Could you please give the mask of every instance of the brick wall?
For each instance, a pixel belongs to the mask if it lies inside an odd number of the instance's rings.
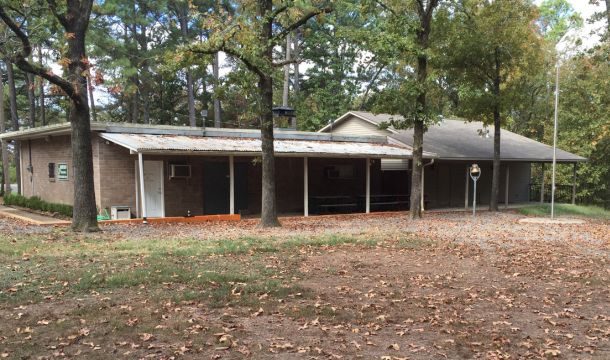
[[[23,195],[28,197],[37,196],[48,202],[67,204],[73,204],[73,186],[74,176],[72,162],[70,140],[69,136],[58,136],[39,139],[20,141],[21,155],[22,183],[22,191]],[[56,175],[54,179],[49,177],[49,163],[61,164],[67,164],[68,168],[68,180],[58,180]],[[29,171],[30,164],[32,171]]]
[[[94,162],[94,169],[99,174],[95,176],[96,182],[96,189],[99,189],[99,194],[98,207],[106,209],[109,213],[111,206],[129,206],[133,215],[136,216],[136,187],[135,164],[137,156],[129,153],[130,151],[120,146],[106,141],[98,136],[93,136]]]

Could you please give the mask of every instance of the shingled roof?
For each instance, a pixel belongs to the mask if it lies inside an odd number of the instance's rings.
[[[438,124],[430,127],[424,136],[424,150],[436,154],[439,159],[452,160],[493,160],[493,126],[488,127],[489,137],[481,136],[481,130],[485,129],[483,123],[474,121],[470,122],[460,119],[445,119]],[[552,161],[553,150],[551,146],[542,143],[517,134],[502,128],[501,133],[501,160],[508,161],[546,162]],[[335,127],[341,121],[345,121],[353,116],[377,125],[392,120],[401,120],[401,116],[385,114],[376,114],[359,111],[352,111],[339,118],[335,123]],[[413,146],[413,129],[399,130],[390,127],[388,136],[408,146]],[[557,148],[557,162],[578,162],[585,161],[587,159]]]

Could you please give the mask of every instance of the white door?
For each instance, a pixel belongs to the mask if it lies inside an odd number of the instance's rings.
[[[164,217],[164,205],[163,172],[163,161],[144,161],[143,173],[145,192],[145,200],[147,217]]]

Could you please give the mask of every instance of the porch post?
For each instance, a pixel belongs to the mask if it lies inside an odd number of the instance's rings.
[[[465,210],[468,210],[469,192],[469,168],[467,165],[466,169],[465,184]]]
[[[544,196],[545,180],[544,173],[545,167],[545,163],[542,163],[542,175],[541,186],[540,199],[540,203],[544,203]]]
[[[145,190],[143,166],[144,166],[143,161],[143,156],[141,152],[138,152],[138,161],[140,189],[140,194],[142,213],[143,223],[147,225],[147,214],[145,196]]]
[[[421,177],[421,200],[420,206],[422,213],[425,209],[424,208],[424,180],[425,166],[422,166]]]
[[[229,189],[230,197],[229,201],[230,203],[230,215],[234,215],[235,213],[235,196],[234,187],[235,189],[234,182],[234,156],[230,154],[229,159],[229,185],[230,191]]]
[[[572,203],[574,206],[576,198],[577,171],[577,165],[576,161],[573,165],[573,175],[572,194]]]
[[[303,179],[304,191],[304,195],[303,199],[304,203],[304,217],[308,217],[309,213],[308,198],[308,158],[304,156],[304,175]]]
[[[370,214],[370,158],[366,158],[366,201],[365,199],[366,205],[365,212]]]
[[[505,208],[508,208],[509,198],[509,172],[510,168],[508,164],[507,163],[506,170],[505,189]]]

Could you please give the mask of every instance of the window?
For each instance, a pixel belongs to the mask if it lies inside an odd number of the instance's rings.
[[[68,165],[66,164],[57,164],[57,176],[58,180],[65,181],[69,180],[68,179]]]
[[[55,163],[48,163],[48,175],[49,179],[55,179]]]

